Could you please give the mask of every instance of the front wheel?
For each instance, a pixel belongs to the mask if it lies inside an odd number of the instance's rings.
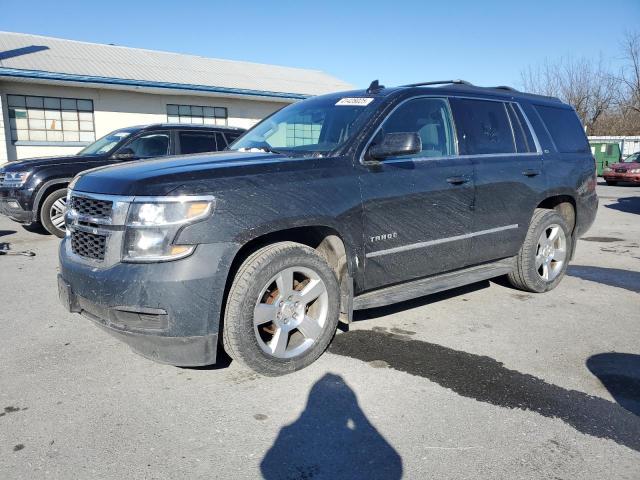
[[[571,232],[564,218],[554,210],[536,209],[533,216],[524,242],[516,259],[516,265],[514,269],[508,276],[510,283],[516,288],[527,291],[538,293],[546,292],[556,287],[566,272],[572,248]]]
[[[281,242],[264,247],[249,256],[240,267],[229,291],[224,319],[223,340],[225,350],[235,360],[263,375],[274,376],[286,374],[303,368],[315,361],[326,349],[336,330],[339,313],[339,286],[335,273],[323,257],[310,247],[292,242]]]
[[[616,181],[612,181],[606,180],[606,184],[609,186],[615,186],[619,183]]]
[[[60,238],[64,237],[66,232],[64,215],[66,211],[66,203],[67,189],[61,189],[53,192],[46,197],[42,205],[40,212],[40,221],[43,227],[50,233]]]

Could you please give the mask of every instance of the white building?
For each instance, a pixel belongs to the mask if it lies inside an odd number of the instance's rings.
[[[588,136],[589,143],[619,144],[620,152],[623,157],[640,151],[640,136]]]
[[[247,128],[282,106],[313,95],[348,89],[350,85],[320,71],[208,58],[172,53],[81,42],[26,34],[0,32],[0,164],[10,160],[40,156],[74,153],[92,141],[118,128],[134,125],[172,122],[216,124]]]

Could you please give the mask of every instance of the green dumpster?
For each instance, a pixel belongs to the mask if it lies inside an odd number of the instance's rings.
[[[620,161],[621,157],[620,145],[617,143],[595,142],[590,144],[592,153],[596,161],[597,175],[601,177],[604,167]]]

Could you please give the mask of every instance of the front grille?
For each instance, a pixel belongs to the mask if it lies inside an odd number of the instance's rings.
[[[104,260],[106,248],[106,236],[82,231],[71,231],[71,246],[74,254],[87,258],[95,260]]]
[[[626,173],[627,170],[623,168],[620,168],[615,170],[617,174],[618,173]]]
[[[71,203],[70,208],[71,208],[81,215],[85,215],[97,218],[110,218],[112,211],[112,201],[94,199],[76,196],[72,196],[70,203]]]

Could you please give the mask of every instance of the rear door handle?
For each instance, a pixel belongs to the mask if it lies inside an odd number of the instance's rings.
[[[453,176],[446,179],[447,182],[453,185],[460,185],[469,182],[469,177],[461,176]]]
[[[540,174],[541,172],[540,170],[532,169],[527,169],[522,172],[523,175],[529,177],[534,177]]]

